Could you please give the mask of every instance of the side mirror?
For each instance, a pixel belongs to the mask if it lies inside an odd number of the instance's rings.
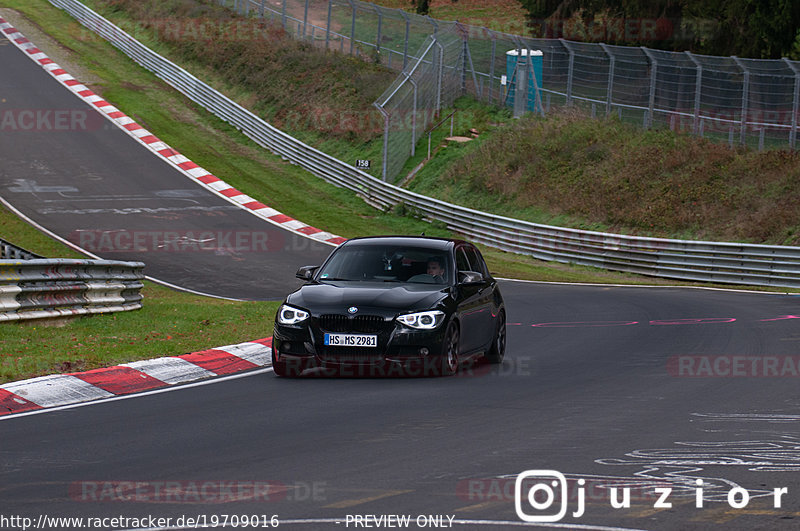
[[[297,270],[296,274],[296,278],[306,281],[310,281],[313,277],[315,272],[320,266],[303,266]]]
[[[485,282],[482,273],[472,271],[458,271],[458,283],[463,285],[478,284]]]

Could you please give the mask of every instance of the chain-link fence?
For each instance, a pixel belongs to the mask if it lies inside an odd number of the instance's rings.
[[[394,180],[415,149],[415,144],[440,111],[460,95],[470,94],[483,101],[503,105],[514,105],[516,115],[527,109],[546,113],[555,105],[582,105],[594,115],[614,115],[645,127],[665,127],[721,141],[758,148],[796,146],[800,97],[800,61],[760,60],[710,56],[650,49],[521,37],[454,22],[445,22],[356,0],[219,0],[241,13],[278,21],[290,33],[324,48],[359,56],[402,72],[400,76],[376,103],[384,118],[385,137],[382,173],[385,180]],[[533,61],[525,61],[525,49],[542,51],[540,77],[527,75]],[[524,101],[539,102],[526,106]]]

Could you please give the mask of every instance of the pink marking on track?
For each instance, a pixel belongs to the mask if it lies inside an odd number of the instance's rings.
[[[648,323],[651,325],[657,326],[668,325],[690,325],[701,324],[724,323],[729,323],[737,320],[734,318],[694,318],[690,319],[681,319],[659,320],[653,320]]]
[[[579,321],[575,322],[554,322],[533,324],[532,327],[555,328],[591,327],[605,327],[628,326],[638,324],[638,321]]]

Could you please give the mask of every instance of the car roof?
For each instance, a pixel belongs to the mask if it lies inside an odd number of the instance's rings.
[[[462,243],[462,241],[452,239],[421,236],[374,236],[372,237],[361,237],[348,240],[344,245],[384,245],[413,246],[422,247],[441,251],[445,251],[451,248],[456,244]]]

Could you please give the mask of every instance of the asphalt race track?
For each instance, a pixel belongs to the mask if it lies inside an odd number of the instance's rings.
[[[570,529],[797,529],[800,516],[800,341],[798,296],[690,289],[574,286],[502,281],[508,312],[508,355],[502,367],[466,367],[452,378],[276,378],[270,371],[70,408],[0,417],[0,528],[78,529],[78,522],[55,522],[54,518],[106,518],[101,529],[187,526],[187,517],[204,524],[270,524],[276,514],[281,527],[297,529],[363,529],[390,515],[410,517],[412,524],[443,524],[462,529],[502,529],[523,524],[515,508],[515,477],[525,470],[554,470],[566,477],[567,493],[555,492],[553,505],[537,510],[527,498],[534,481],[523,483],[519,508],[533,518],[567,509],[560,525]],[[85,231],[220,230],[245,231],[277,230],[194,185],[120,132],[102,127],[83,133],[0,133],[0,194],[31,218],[68,239]],[[150,275],[200,291],[241,298],[280,298],[297,265],[319,262],[330,248],[285,232],[269,237],[283,244],[271,252],[234,254],[115,251],[109,258],[141,259],[150,265]],[[0,63],[14,74],[0,78],[1,105],[17,109],[83,109],[83,105],[13,47],[0,45]],[[630,507],[612,508],[611,486],[630,491]],[[667,507],[660,507],[655,489],[665,489]],[[773,491],[787,489],[776,509]],[[750,502],[739,508],[731,507],[741,500],[745,488]]]
[[[2,433],[0,488],[3,514],[98,517],[151,515],[176,519],[183,515],[278,515],[281,520],[313,519],[292,527],[307,529],[340,529],[347,515],[449,515],[460,521],[519,521],[514,508],[514,475],[529,469],[553,469],[566,475],[573,495],[579,478],[587,480],[585,514],[564,522],[635,529],[796,529],[800,505],[800,397],[797,390],[798,341],[797,297],[665,288],[556,286],[505,281],[503,285],[509,309],[509,354],[502,367],[468,367],[452,378],[335,378],[279,379],[269,372],[210,385],[0,421]],[[645,485],[632,491],[630,508],[611,509],[607,486]],[[747,488],[753,497],[745,509],[731,509],[724,500],[733,487]],[[653,508],[652,487],[672,486],[671,509]],[[755,496],[787,487],[781,509],[773,509],[772,498]],[[695,507],[695,479],[705,479],[704,508]],[[775,374],[749,376],[778,359]],[[577,496],[568,496],[569,513],[578,509]],[[692,366],[683,359],[707,359]],[[465,530],[478,524],[452,524]],[[504,527],[496,523],[479,529]]]
[[[287,282],[293,284],[295,271],[302,265],[318,264],[329,254],[333,247],[271,225],[201,187],[157,157],[70,92],[14,46],[0,46],[0,62],[4,71],[0,79],[0,109],[18,117],[25,111],[33,111],[34,120],[13,120],[0,130],[0,195],[25,215],[65,239],[106,259],[144,261],[147,275],[192,290],[224,297],[247,299],[281,299],[285,294]],[[31,131],[19,129],[34,123]]]

